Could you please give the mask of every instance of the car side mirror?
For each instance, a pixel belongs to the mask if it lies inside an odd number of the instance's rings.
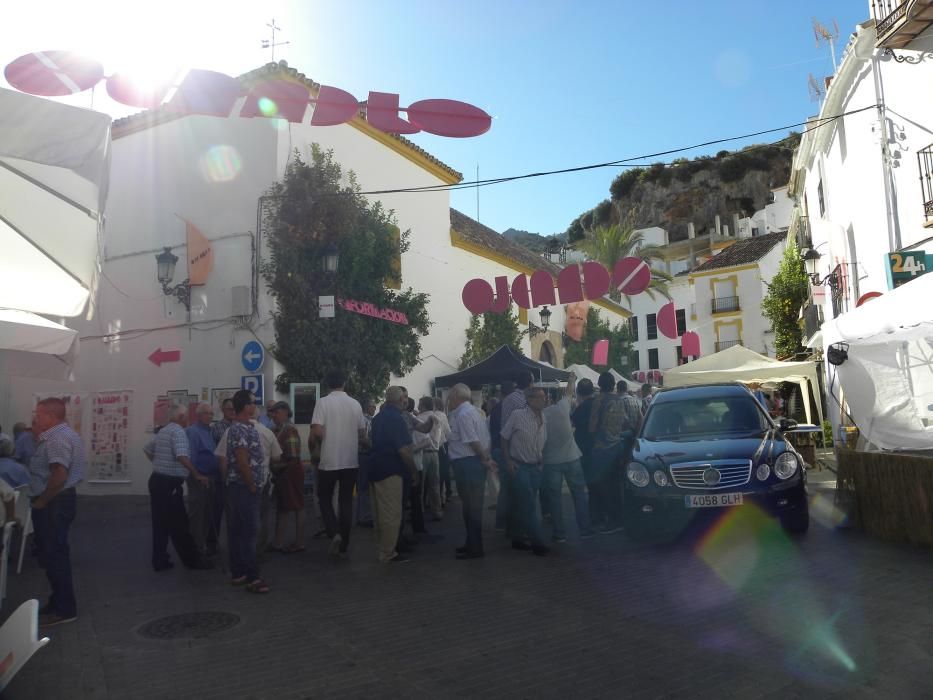
[[[796,420],[785,418],[781,418],[779,424],[779,428],[781,432],[786,432],[794,430],[798,424]]]

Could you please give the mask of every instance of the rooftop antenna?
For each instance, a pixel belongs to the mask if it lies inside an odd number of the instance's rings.
[[[812,27],[817,48],[823,40],[828,43],[830,50],[834,71],[834,75],[837,70],[837,63],[835,53],[835,43],[839,36],[838,24],[833,19],[832,26],[832,30],[815,18],[812,18]]]
[[[825,90],[811,72],[808,77],[808,87],[810,99],[811,102],[820,102],[825,93]]]
[[[290,44],[290,41],[280,42],[276,43],[275,38],[276,31],[281,31],[282,28],[277,26],[273,17],[270,23],[265,24],[271,29],[271,40],[261,40],[261,48],[266,49],[270,49],[271,53],[270,61],[274,63],[275,47]]]

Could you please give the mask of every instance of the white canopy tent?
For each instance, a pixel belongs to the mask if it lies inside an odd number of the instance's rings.
[[[783,362],[760,354],[740,345],[735,345],[720,352],[703,357],[665,372],[663,384],[667,387],[711,383],[736,381],[745,383],[754,382],[783,381],[799,383],[803,395],[807,423],[813,423],[808,397],[813,395],[818,412],[819,424],[822,424],[822,409],[818,391],[816,364],[810,361],[798,362]]]
[[[621,380],[625,381],[628,390],[634,392],[639,392],[641,389],[641,384],[626,377],[613,369],[608,370],[613,376],[617,383]]]
[[[589,379],[595,387],[597,384],[599,373],[588,366],[580,364],[574,364],[565,367],[565,371],[573,372],[578,380],[583,379]]]
[[[38,377],[68,380],[77,354],[78,346],[77,331],[31,313],[17,310],[0,309],[0,376],[6,375],[26,377]]]
[[[107,196],[110,164],[110,116],[9,90],[0,89],[0,249],[4,250],[0,262],[0,308],[17,309],[60,317],[73,317],[83,313],[96,285],[104,210]]]
[[[933,450],[933,303],[933,274],[928,273],[822,325],[825,351],[834,343],[846,343],[848,358],[837,368],[827,363],[828,389],[839,399],[840,387],[849,412],[863,436],[872,444],[883,449]]]

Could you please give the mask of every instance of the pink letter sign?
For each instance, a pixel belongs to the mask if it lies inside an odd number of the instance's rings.
[[[339,299],[338,302],[341,308],[347,311],[380,319],[403,325],[409,325],[407,317],[404,313],[395,310],[376,307],[371,303],[345,299]]]

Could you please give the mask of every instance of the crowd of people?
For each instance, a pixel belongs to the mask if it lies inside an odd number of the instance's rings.
[[[566,482],[581,538],[618,531],[623,523],[619,461],[652,397],[647,384],[636,397],[608,373],[600,375],[597,388],[589,380],[571,381],[552,400],[527,371],[498,387],[481,409],[474,405],[471,387],[460,383],[449,389],[446,404],[427,395],[416,403],[402,386],[390,386],[377,413],[375,401],[346,394],[344,373],[335,370],[324,377],[328,393],[315,404],[307,447],[321,528],[312,537],[330,539],[329,554],[336,559],[348,557],[354,525],[373,528],[377,561],[393,565],[405,562],[430,521],[439,521],[456,496],[461,502],[465,542],[453,553],[460,561],[484,557],[483,518],[485,508],[496,509],[496,530],[504,533],[513,548],[544,556],[567,537],[561,495]],[[169,542],[183,566],[192,569],[212,569],[221,547],[220,533],[225,526],[230,583],[257,595],[271,592],[259,569],[265,553],[297,554],[305,550],[306,476],[302,442],[286,401],[269,401],[261,417],[253,395],[244,389],[222,403],[223,418],[215,421],[212,405],[198,404],[193,425],[188,425],[189,408],[177,404],[143,450],[153,466],[148,482],[151,516],[151,565],[156,573],[174,568]],[[7,501],[6,490],[27,484],[32,501],[36,549],[52,591],[40,614],[41,626],[71,622],[77,615],[67,535],[75,514],[75,486],[83,479],[85,452],[80,436],[66,424],[64,401],[52,398],[39,402],[31,431],[18,423],[14,440],[0,433],[0,499]]]

